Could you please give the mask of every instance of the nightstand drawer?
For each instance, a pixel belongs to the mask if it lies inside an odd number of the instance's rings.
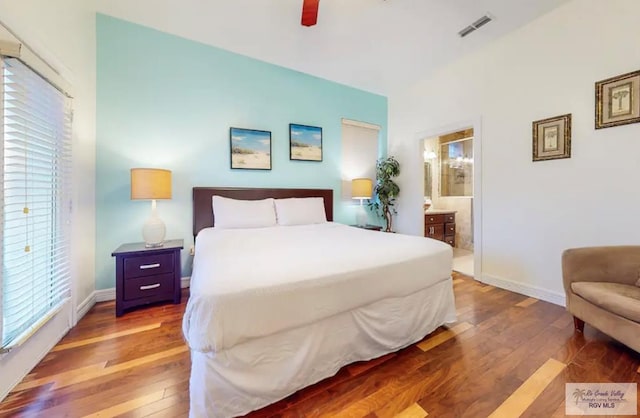
[[[455,221],[455,214],[448,214],[446,215],[445,216],[445,222],[448,223],[454,223]]]
[[[455,227],[455,223],[446,223],[444,232],[446,236],[453,235],[455,235],[455,231],[456,231]]]
[[[174,270],[174,257],[172,253],[167,253],[165,254],[151,255],[147,256],[129,257],[124,260],[124,275],[125,279],[155,275],[166,273],[172,273]]]
[[[455,236],[446,236],[445,238],[444,236],[444,241],[453,247],[455,247]]]
[[[143,277],[126,280],[124,284],[124,300],[129,300],[143,298],[165,294],[171,295],[174,290],[174,274],[172,273],[160,274],[162,275]]]
[[[431,215],[425,214],[425,224],[429,225],[430,224],[440,224],[445,222],[445,215],[441,214],[435,214]]]

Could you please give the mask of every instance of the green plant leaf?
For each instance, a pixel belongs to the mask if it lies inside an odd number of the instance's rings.
[[[395,214],[397,212],[395,208],[396,198],[400,192],[400,187],[391,179],[400,175],[400,163],[392,156],[378,160],[376,164],[376,181],[374,189],[374,197],[368,205],[369,209],[375,212],[381,217],[388,211]]]

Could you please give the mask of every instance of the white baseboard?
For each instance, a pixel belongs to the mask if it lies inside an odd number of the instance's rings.
[[[80,321],[86,314],[96,303],[96,292],[95,290],[81,303],[80,303],[76,309],[76,323]]]
[[[181,287],[182,289],[191,287],[190,286],[190,276],[186,276],[181,278]]]
[[[498,277],[485,274],[482,274],[480,281],[487,284],[507,290],[552,303],[561,306],[565,306],[565,296],[563,293],[559,293],[528,284],[525,284],[508,279]]]
[[[115,300],[116,296],[116,288],[110,288],[108,289],[97,290],[93,293],[95,293],[95,302],[101,302]],[[181,278],[181,288],[188,288],[190,285],[190,276],[186,276]]]
[[[106,289],[96,290],[95,293],[96,302],[101,302],[115,300],[116,298],[116,289],[114,288],[108,288],[110,289]]]

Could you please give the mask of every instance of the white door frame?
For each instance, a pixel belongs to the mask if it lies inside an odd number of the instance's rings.
[[[482,171],[482,118],[479,116],[472,119],[463,120],[446,125],[427,129],[416,134],[417,151],[415,154],[417,159],[424,160],[424,140],[433,137],[440,136],[463,130],[472,127],[474,131],[473,152],[474,160],[473,177],[473,216],[474,248],[474,278],[481,282],[482,274],[482,181]],[[424,191],[424,174],[422,176],[423,187],[419,190]],[[420,166],[424,166],[423,162]]]

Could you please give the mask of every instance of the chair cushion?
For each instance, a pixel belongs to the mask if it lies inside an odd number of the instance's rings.
[[[633,321],[640,322],[640,288],[632,285],[616,283],[600,282],[575,282],[570,285],[573,292],[588,301],[608,311]]]

